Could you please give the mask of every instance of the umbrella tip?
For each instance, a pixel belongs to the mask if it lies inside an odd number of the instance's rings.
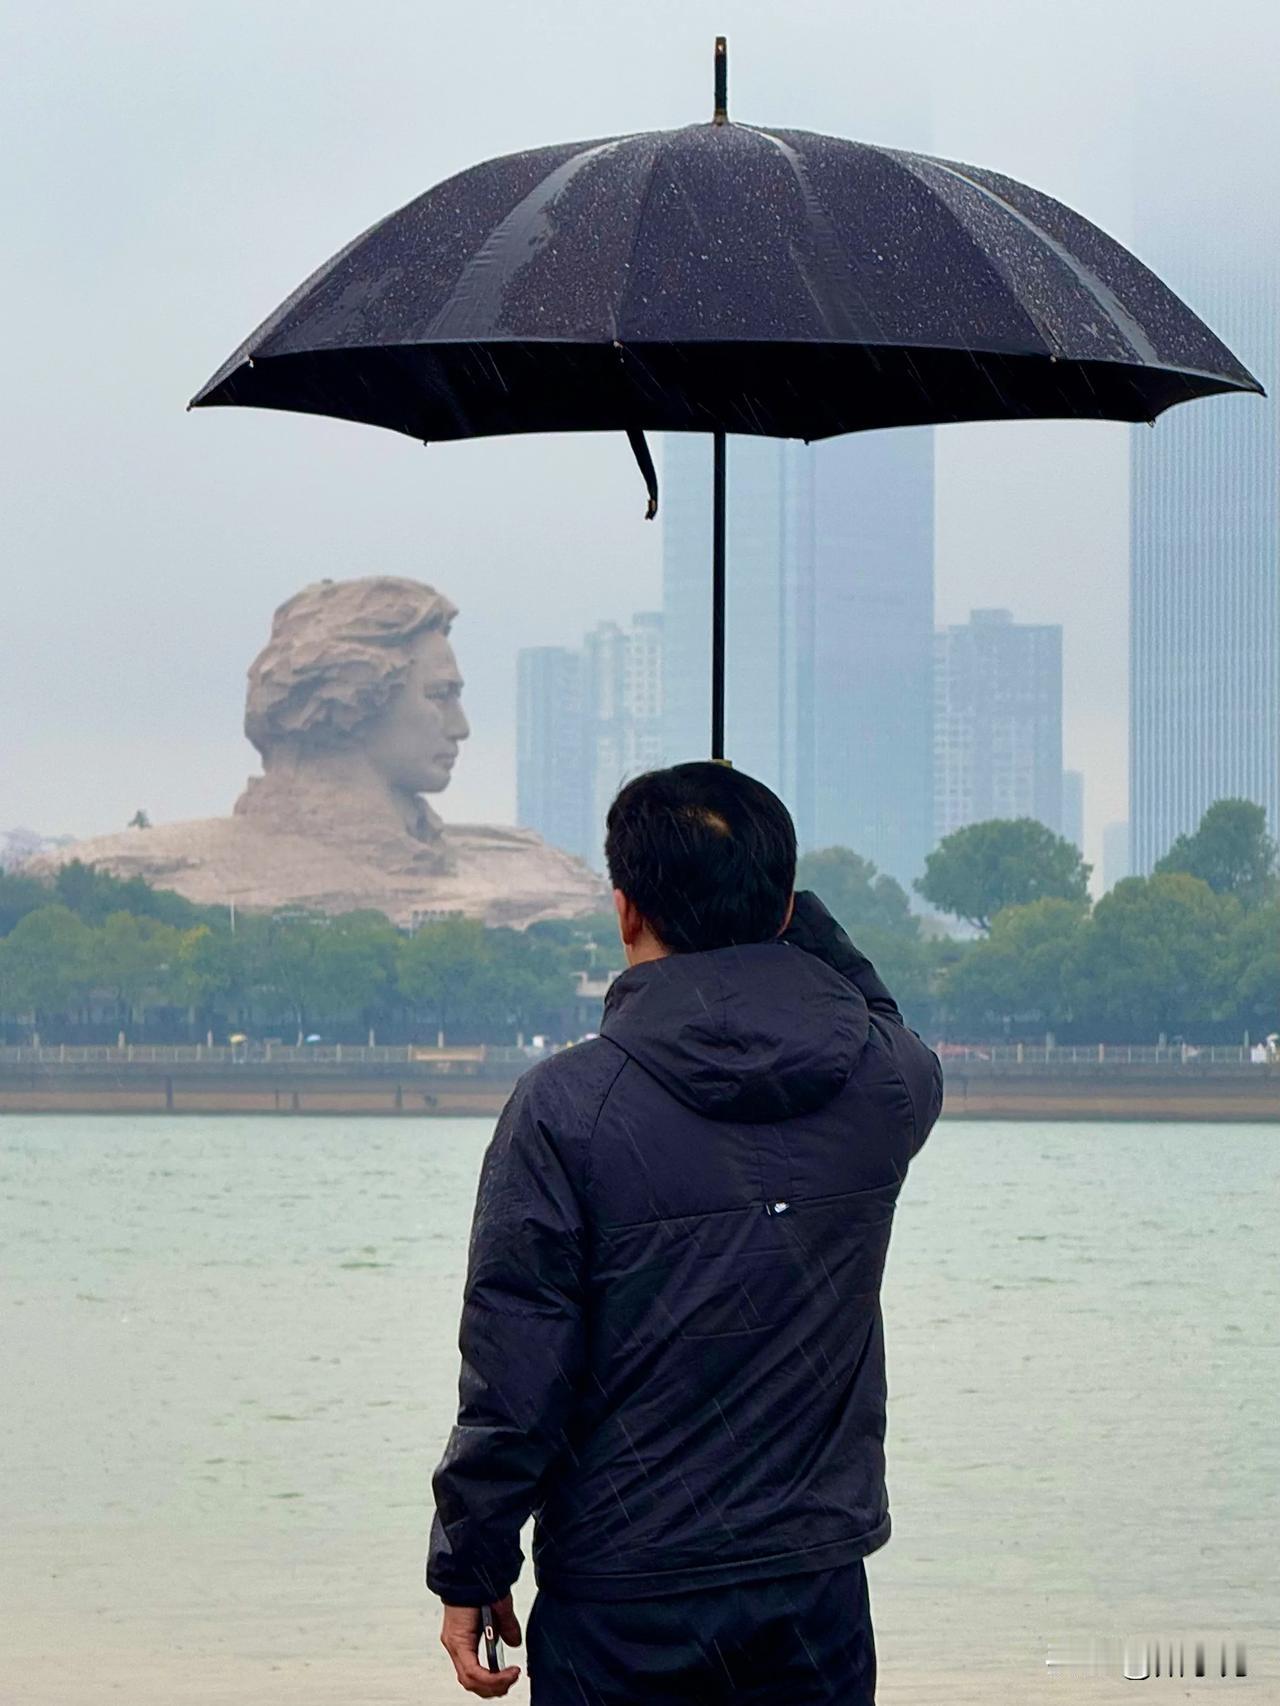
[[[715,84],[715,108],[712,122],[716,125],[722,125],[728,122],[727,103],[727,37],[717,36],[715,40],[714,66]]]

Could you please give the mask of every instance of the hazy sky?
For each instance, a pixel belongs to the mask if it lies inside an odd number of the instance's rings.
[[[256,763],[241,733],[245,670],[282,599],[314,578],[389,572],[433,581],[462,608],[455,632],[473,733],[443,807],[446,818],[510,820],[514,804],[514,657],[522,643],[576,643],[587,625],[659,603],[661,527],[642,522],[638,477],[622,436],[526,438],[423,447],[393,434],[315,418],[231,410],[183,414],[187,399],[249,330],[316,265],[365,226],[439,179],[484,157],[552,141],[676,125],[708,116],[712,36],[730,35],[732,112],[744,118],[919,148],[998,168],[1056,194],[1136,248],[1132,160],[1168,154],[1167,208],[1234,184],[1238,202],[1273,191],[1280,6],[1219,0],[1210,8],[1180,0],[897,0],[897,4],[680,0],[442,4],[218,0],[0,4],[4,210],[4,574],[0,825],[82,835],[121,827],[140,804],[158,821],[226,811]],[[1100,861],[1102,824],[1126,814],[1127,429],[1109,424],[1034,424],[948,427],[937,434],[937,620],[993,603],[1065,627],[1066,762],[1086,772],[1087,854]]]

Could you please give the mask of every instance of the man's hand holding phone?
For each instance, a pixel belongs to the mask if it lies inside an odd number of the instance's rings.
[[[519,1666],[503,1666],[502,1642],[518,1647],[522,1640],[521,1626],[514,1610],[512,1595],[508,1595],[489,1607],[457,1606],[445,1605],[441,1642],[452,1660],[460,1684],[468,1691],[487,1699],[505,1695],[521,1673]]]

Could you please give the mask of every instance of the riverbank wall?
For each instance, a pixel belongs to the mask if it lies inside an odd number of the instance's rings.
[[[374,1115],[393,1117],[497,1117],[519,1075],[534,1062],[530,1052],[518,1049],[284,1048],[248,1051],[192,1046],[181,1048],[124,1047],[119,1049],[33,1048],[0,1050],[0,1113]],[[992,1119],[1242,1121],[1280,1122],[1280,1063],[1251,1061],[1244,1050],[1172,1048],[1168,1049],[1060,1049],[975,1051],[945,1062],[944,1117]]]

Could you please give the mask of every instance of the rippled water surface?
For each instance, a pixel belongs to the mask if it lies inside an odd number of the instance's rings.
[[[463,1698],[438,1642],[438,1607],[422,1583],[432,1473],[456,1406],[457,1316],[478,1167],[491,1127],[481,1120],[7,1118],[0,1121],[1,1520],[0,1700],[22,1706],[257,1702],[434,1705]],[[1105,1701],[1124,1683],[1048,1678],[1046,1644],[1074,1637],[1224,1632],[1248,1641],[1251,1701],[1280,1701],[1280,1131],[1269,1127],[960,1123],[939,1126],[914,1168],[900,1204],[886,1283],[893,1541],[868,1563],[885,1701]],[[528,1564],[515,1601],[525,1615],[534,1592]]]

